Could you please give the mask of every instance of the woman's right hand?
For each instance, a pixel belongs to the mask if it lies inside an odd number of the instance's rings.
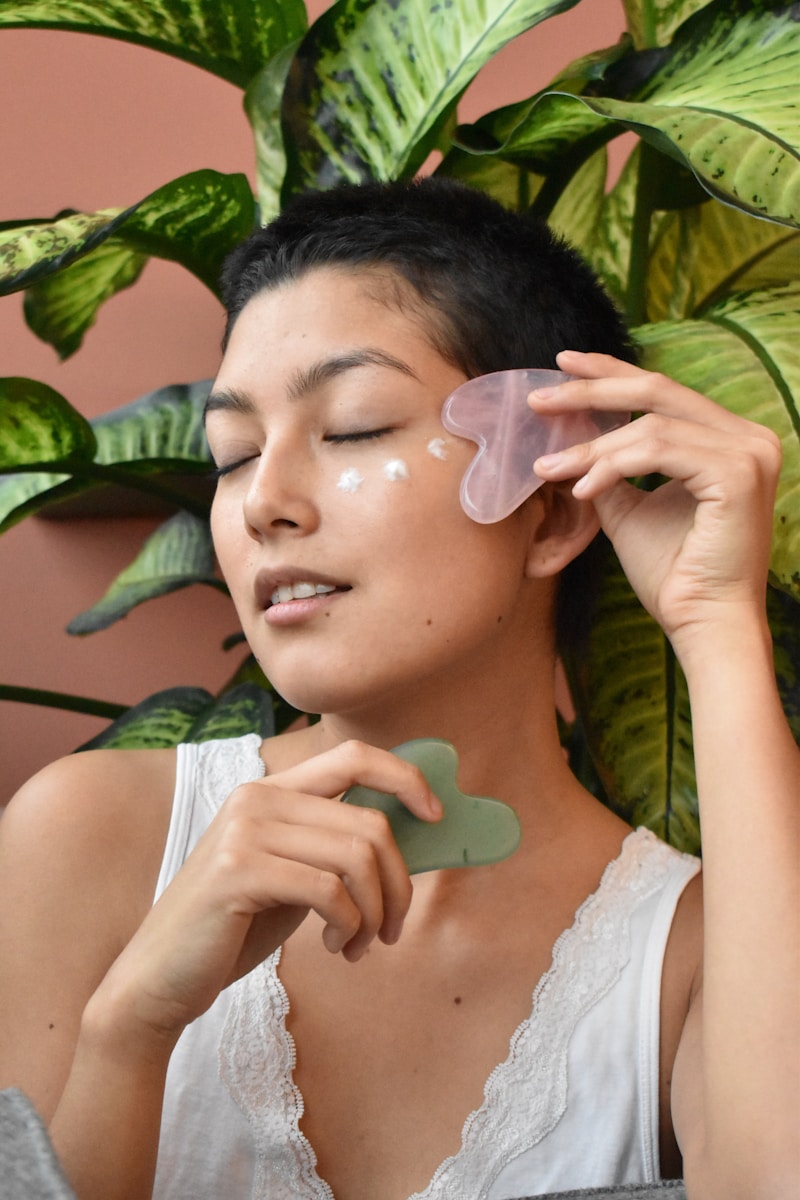
[[[419,769],[388,752],[359,742],[346,742],[295,767],[235,788],[189,857],[109,971],[89,1005],[111,1016],[119,1036],[149,1036],[171,1048],[186,1025],[207,1009],[224,988],[256,966],[285,941],[312,909],[324,920],[323,941],[328,950],[356,962],[376,937],[388,944],[398,941],[412,895],[411,880],[384,813],[335,802],[354,783],[393,794],[420,819],[437,821],[442,809]]]

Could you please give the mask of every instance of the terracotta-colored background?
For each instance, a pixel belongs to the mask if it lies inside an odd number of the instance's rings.
[[[204,167],[252,173],[252,146],[239,90],[196,69],[159,54],[108,39],[46,31],[4,30],[0,32],[0,160],[4,165],[0,197],[0,221],[52,215],[66,206],[84,210],[129,204],[181,174]],[[154,523],[139,519],[52,521],[34,517],[0,538],[0,682],[76,693],[128,704],[169,685],[190,684],[216,690],[232,671],[238,653],[224,654],[219,644],[235,627],[235,616],[225,596],[198,587],[144,605],[111,629],[84,639],[68,637],[63,629],[70,618],[96,601],[119,570],[131,560]],[[182,268],[153,260],[136,286],[105,305],[79,352],[64,364],[26,329],[19,295],[0,300],[0,374],[40,378],[59,390],[86,416],[97,415],[163,384],[204,378],[215,373],[221,327],[220,307],[211,295]],[[482,73],[465,97],[459,112],[463,121],[531,94],[572,58],[616,41],[624,27],[621,0],[585,0],[574,9],[550,20],[506,48]],[[33,771],[94,735],[106,722],[53,709],[0,702],[0,805]],[[326,7],[324,0],[310,0],[309,11],[315,16]]]

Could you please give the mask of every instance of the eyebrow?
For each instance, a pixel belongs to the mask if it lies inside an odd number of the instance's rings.
[[[375,366],[396,371],[415,379],[419,378],[410,365],[381,349],[367,347],[354,351],[341,353],[319,361],[293,373],[287,385],[287,395],[290,400],[298,400],[311,393],[325,383],[352,370],[367,366]],[[248,394],[235,388],[223,387],[212,392],[206,401],[203,412],[203,422],[210,412],[221,410],[251,416],[256,410],[256,405]]]

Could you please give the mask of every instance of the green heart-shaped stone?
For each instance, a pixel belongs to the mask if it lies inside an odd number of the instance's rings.
[[[386,812],[395,839],[411,874],[438,869],[480,865],[501,861],[517,850],[521,835],[519,821],[514,811],[507,804],[491,798],[465,794],[457,786],[458,755],[453,745],[443,739],[423,738],[405,743],[393,749],[392,753],[420,768],[444,809],[444,817],[435,825],[419,819],[406,809],[394,795],[355,785],[344,793],[343,802]]]

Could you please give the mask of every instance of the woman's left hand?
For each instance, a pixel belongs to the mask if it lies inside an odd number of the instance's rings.
[[[780,441],[772,431],[729,412],[706,397],[670,379],[604,355],[564,351],[558,358],[558,367],[577,378],[545,394],[533,392],[528,401],[534,412],[544,414],[586,410],[642,413],[641,418],[593,440],[536,461],[535,472],[547,481],[575,479],[574,496],[594,503],[602,525],[642,603],[658,621],[673,643],[693,641],[693,633],[724,613],[756,607],[763,612],[775,493],[781,460]],[[668,480],[654,491],[640,490],[626,480],[657,473]]]

